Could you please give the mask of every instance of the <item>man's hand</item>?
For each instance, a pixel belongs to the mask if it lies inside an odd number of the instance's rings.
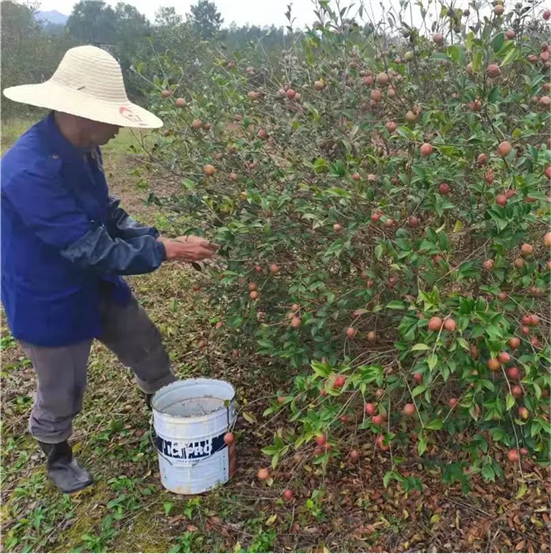
[[[191,263],[211,258],[214,256],[219,247],[217,244],[211,243],[205,239],[191,235],[179,237],[175,239],[167,239],[160,236],[158,240],[164,244],[167,256],[167,260],[178,260]]]

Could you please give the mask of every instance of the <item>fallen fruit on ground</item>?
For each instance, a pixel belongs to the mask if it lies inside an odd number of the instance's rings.
[[[262,481],[270,478],[269,470],[265,468],[258,469],[257,478]]]

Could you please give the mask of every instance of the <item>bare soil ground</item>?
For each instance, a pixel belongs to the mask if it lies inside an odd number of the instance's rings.
[[[466,552],[549,552],[549,471],[527,462],[521,478],[517,469],[506,465],[506,479],[496,483],[484,483],[480,476],[472,475],[473,489],[466,495],[459,485],[447,486],[441,482],[441,468],[429,464],[422,466],[413,457],[402,464],[402,473],[422,478],[424,491],[407,493],[395,482],[384,488],[383,475],[391,468],[388,455],[375,450],[372,444],[361,445],[362,456],[356,465],[343,460],[326,475],[302,458],[300,471],[293,469],[297,464],[284,464],[273,473],[273,484],[261,483],[255,478],[259,467],[268,467],[260,448],[268,444],[279,422],[269,422],[261,416],[271,395],[291,377],[242,348],[237,358],[230,353],[237,345],[229,343],[222,331],[212,330],[217,317],[205,294],[191,289],[207,277],[179,266],[167,264],[154,274],[131,279],[132,288],[162,332],[175,369],[179,377],[211,376],[228,380],[236,386],[240,404],[248,411],[248,418],[241,417],[238,424],[238,473],[227,486],[197,497],[176,496],[160,486],[156,456],[149,437],[150,417],[129,374],[107,350],[96,343],[90,359],[90,379],[83,412],[76,420],[73,440],[78,457],[95,474],[96,485],[74,496],[60,496],[46,479],[42,458],[26,429],[35,387],[34,371],[3,323],[2,330],[2,440],[1,515],[3,551],[15,552]],[[123,206],[136,217],[170,231],[170,225],[156,206],[147,204],[148,191],[136,173],[137,159],[126,152],[130,137],[125,137],[105,155],[112,192],[121,197]],[[445,446],[434,454],[452,462],[457,453]],[[294,490],[294,500],[286,504],[281,493],[289,486]],[[209,338],[209,348],[200,351],[196,346],[201,338]]]

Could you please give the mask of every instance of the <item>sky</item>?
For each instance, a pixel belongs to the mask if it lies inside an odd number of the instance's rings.
[[[283,26],[288,24],[284,14],[290,0],[213,0],[224,19],[224,27],[233,22],[242,25],[246,24],[263,26],[268,25]],[[152,20],[157,9],[162,6],[174,6],[180,15],[186,15],[189,11],[189,7],[197,1],[195,0],[124,0],[128,3],[133,5],[142,13]],[[294,0],[292,12],[296,20],[295,26],[301,27],[314,21],[313,9],[315,4],[312,0]],[[72,0],[42,0],[39,10],[44,11],[56,10],[69,16],[76,1]],[[387,7],[391,4],[397,6],[400,0],[363,0],[364,6],[378,19],[382,12],[381,3]],[[341,0],[341,5],[345,6],[354,3],[358,6],[361,0]],[[458,7],[467,5],[468,0],[450,0]],[[108,4],[112,5],[116,4],[117,0],[107,0]],[[335,0],[330,3],[335,6]],[[428,0],[424,0],[425,6]]]
[[[274,25],[278,27],[287,25],[287,21],[284,15],[291,0],[213,0],[224,19],[224,26],[229,26],[233,21],[239,25]],[[173,6],[178,13],[184,16],[189,12],[189,8],[196,0],[122,0],[133,5],[153,22],[157,10],[162,6]],[[335,2],[339,1],[341,6],[355,5],[356,7],[363,3],[370,20],[379,21],[384,11],[392,7],[397,8],[402,0],[332,0],[331,5],[335,8]],[[303,27],[311,24],[315,21],[313,0],[292,0],[293,6],[293,15],[296,19],[295,27]],[[77,0],[39,0],[41,5],[39,9],[45,11],[55,10],[69,16]],[[449,0],[456,8],[466,8],[470,0]],[[413,24],[417,26],[420,21],[417,8],[413,8],[417,13],[413,19]],[[438,2],[432,2],[429,14],[436,9]],[[118,0],[106,0],[108,4],[115,5]],[[548,1],[551,6],[551,0],[544,0],[544,6]],[[414,7],[418,0],[410,2]],[[406,16],[406,22],[411,23],[410,19]],[[428,6],[429,2],[425,1],[423,5]],[[351,13],[355,15],[356,10]]]
[[[234,20],[239,26],[248,23],[262,26],[273,24],[277,26],[287,25],[287,21],[284,16],[289,0],[213,0],[224,19],[224,26],[228,25]],[[124,0],[125,2],[133,5],[142,13],[152,20],[157,9],[162,6],[174,6],[177,12],[183,15],[187,14],[191,5],[197,0]],[[312,11],[313,7],[311,0],[294,0],[293,11],[299,25],[310,23],[313,19]],[[66,15],[70,14],[73,6],[76,2],[72,0],[41,0],[40,11],[56,10]],[[106,4],[115,5],[118,0],[107,0]]]

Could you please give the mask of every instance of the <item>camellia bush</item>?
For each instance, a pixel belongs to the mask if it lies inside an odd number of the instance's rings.
[[[212,267],[209,295],[224,314],[223,334],[288,368],[288,385],[269,406],[264,415],[279,415],[282,426],[265,450],[275,465],[296,451],[325,468],[336,460],[357,460],[367,448],[389,452],[395,465],[386,475],[408,487],[420,486],[417,480],[400,474],[399,462],[409,457],[433,458],[443,448],[455,450],[455,461],[444,466],[443,477],[450,482],[480,472],[487,481],[503,475],[502,464],[545,463],[549,456],[549,329],[551,140],[550,136],[549,13],[535,2],[479,4],[464,10],[439,7],[439,18],[433,22],[419,3],[403,2],[400,13],[389,12],[381,23],[363,25],[363,11],[333,11],[328,2],[319,1],[317,23],[300,37],[295,34],[277,63],[266,63],[267,54],[257,47],[230,55],[211,48],[200,63],[200,75],[193,83],[179,75],[154,77],[150,91],[151,105],[166,122],[143,168],[165,183],[163,203],[178,231],[200,234],[221,244],[219,261]]]

